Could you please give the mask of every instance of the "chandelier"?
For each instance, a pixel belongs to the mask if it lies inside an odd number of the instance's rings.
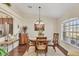
[[[45,29],[45,25],[40,18],[40,9],[41,7],[40,6],[38,7],[39,11],[39,19],[35,22],[34,27],[35,31],[38,31],[39,32],[38,35],[43,35],[43,33],[42,33]]]
[[[44,31],[45,29],[44,30],[45,25],[40,18],[40,9],[41,7],[40,6],[38,7],[39,11],[39,19],[35,22],[34,27],[35,27],[35,31]]]

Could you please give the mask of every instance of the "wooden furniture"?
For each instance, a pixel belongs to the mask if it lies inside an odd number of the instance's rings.
[[[25,33],[20,33],[19,36],[19,43],[20,45],[27,44],[28,44],[28,35]]]
[[[59,33],[54,33],[53,36],[53,47],[56,52],[55,46],[56,47],[58,45],[59,35]]]
[[[36,39],[47,39],[47,37],[36,37]]]
[[[36,41],[35,50],[35,51],[37,54],[38,56],[38,52],[44,52],[46,56],[46,54],[48,49],[48,42],[46,37],[37,37]]]
[[[35,46],[36,40],[37,39],[32,39],[28,40],[30,41],[30,46]]]
[[[30,43],[31,46],[35,46],[36,40],[37,39],[29,39]],[[46,40],[48,43],[52,41],[50,40]]]

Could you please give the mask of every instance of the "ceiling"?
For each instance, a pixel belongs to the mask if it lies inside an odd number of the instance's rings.
[[[65,12],[72,8],[76,6],[79,6],[79,4],[77,3],[12,3],[12,5],[11,9],[13,10],[21,16],[25,18],[27,17],[34,16],[32,15],[38,16],[38,6],[39,6],[43,7],[41,9],[41,16],[44,16],[54,18],[59,18],[63,16]]]

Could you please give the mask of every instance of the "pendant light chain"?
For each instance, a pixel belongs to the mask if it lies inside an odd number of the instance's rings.
[[[39,17],[35,24],[35,31],[39,31],[38,35],[39,34],[40,34],[41,31],[41,35],[44,30],[44,26],[45,28],[44,24],[40,18],[41,18],[40,15],[41,17],[40,12],[41,7],[39,5],[38,8],[38,17]]]
[[[41,7],[39,5],[39,24],[41,22],[40,17],[40,9]]]

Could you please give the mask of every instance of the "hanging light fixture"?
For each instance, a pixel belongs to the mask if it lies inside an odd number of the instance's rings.
[[[44,31],[44,26],[45,26],[41,19],[40,18],[40,9],[41,7],[39,5],[38,9],[39,7],[39,19],[35,22],[34,27],[35,25],[35,31]]]
[[[40,6],[38,7],[39,11],[39,19],[35,22],[34,27],[35,31],[38,31],[39,32],[38,35],[42,35],[44,33],[42,33],[45,29],[45,25],[40,18],[40,9],[41,7]]]

